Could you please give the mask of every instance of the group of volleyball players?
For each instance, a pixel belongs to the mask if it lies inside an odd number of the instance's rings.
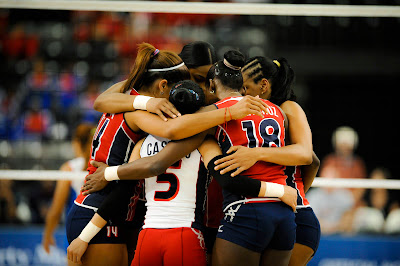
[[[312,150],[311,132],[304,112],[295,100],[292,88],[294,73],[285,59],[272,60],[265,57],[255,57],[246,61],[241,53],[233,50],[225,53],[223,60],[217,61],[214,48],[206,42],[195,42],[185,46],[179,56],[172,52],[157,49],[149,44],[140,44],[135,62],[127,80],[116,84],[96,99],[95,108],[103,113],[92,141],[91,155],[86,182],[67,217],[68,257],[70,264],[81,263],[88,265],[154,265],[241,265],[306,265],[319,246],[319,223],[304,196],[318,170],[318,161]],[[213,225],[202,218],[206,208],[207,220],[214,220]],[[211,181],[213,190],[206,192]],[[207,263],[205,249],[210,255]],[[219,191],[222,187],[223,203]],[[219,224],[214,223],[222,217]]]

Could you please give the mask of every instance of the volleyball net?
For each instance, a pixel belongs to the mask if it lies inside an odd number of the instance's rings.
[[[96,0],[76,1],[72,1],[58,0],[54,1],[48,0],[0,0],[0,8],[42,9],[47,10],[69,10],[92,11],[134,12],[163,13],[205,14],[223,14],[246,15],[263,15],[286,16],[310,16],[351,17],[400,17],[400,7],[376,5],[351,5],[309,4],[271,4],[265,3],[261,4],[255,3],[213,3],[191,2],[140,1],[100,1]]]
[[[84,171],[80,172],[72,172],[52,170],[0,170],[0,180],[32,181],[46,181],[69,180],[73,180],[82,181],[88,173]],[[321,187],[344,188],[369,188],[367,189],[381,188],[395,190],[400,190],[400,180],[388,180],[366,179],[342,178],[328,178],[316,177],[311,187]]]

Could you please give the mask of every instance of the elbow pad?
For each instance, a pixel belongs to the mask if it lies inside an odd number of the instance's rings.
[[[222,175],[220,174],[220,170],[216,171],[214,169],[215,165],[214,162],[219,159],[224,157],[222,154],[213,158],[208,164],[207,168],[210,174],[215,178],[222,188],[234,194],[247,196],[254,197],[258,197],[261,186],[261,181],[244,176],[240,175],[233,177],[230,176],[233,171],[226,173]]]

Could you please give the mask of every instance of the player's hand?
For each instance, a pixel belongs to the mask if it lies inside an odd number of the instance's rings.
[[[165,114],[172,118],[177,118],[175,117],[181,116],[180,112],[176,109],[174,105],[166,99],[164,98],[152,98],[147,102],[146,107],[147,111],[153,113],[157,114],[160,118],[166,121],[168,120]]]
[[[227,112],[227,122],[232,116],[232,119],[239,119],[243,118],[248,115],[253,114],[260,116],[262,118],[264,117],[262,112],[268,113],[267,109],[268,105],[257,96],[258,97],[252,97],[254,96],[246,95],[248,96],[244,96],[242,100],[231,106]]]
[[[83,195],[87,195],[101,190],[109,183],[106,179],[105,181],[104,172],[105,170],[108,165],[104,163],[95,161],[90,161],[91,165],[97,168],[97,169],[94,173],[87,176],[86,175],[85,181],[86,181],[84,185],[82,186],[81,190],[83,193]]]
[[[223,169],[219,172],[222,174],[235,170],[231,175],[233,177],[248,169],[252,166],[257,162],[257,158],[254,154],[254,149],[242,146],[233,146],[226,152],[231,155],[228,155],[220,159],[215,161],[215,170]]]
[[[55,240],[53,235],[51,234],[45,233],[43,236],[42,241],[42,245],[45,251],[49,254],[50,252],[50,245],[55,245]]]
[[[82,257],[86,251],[88,246],[88,243],[83,241],[79,238],[75,238],[68,247],[67,250],[67,254],[68,260],[69,260],[75,263],[82,264]]]
[[[289,186],[284,186],[284,195],[280,198],[282,202],[283,202],[292,208],[294,212],[296,212],[297,200],[297,191],[293,188]]]

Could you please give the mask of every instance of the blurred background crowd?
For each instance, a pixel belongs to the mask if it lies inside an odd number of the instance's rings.
[[[265,55],[272,58],[282,56],[288,59],[296,74],[295,92],[308,117],[313,134],[314,150],[322,161],[318,176],[324,177],[389,179],[397,178],[395,152],[391,143],[395,139],[391,116],[395,113],[394,94],[400,75],[400,51],[393,39],[400,26],[400,18],[358,18],[206,15],[129,13],[27,10],[1,10],[0,15],[0,169],[58,169],[63,162],[75,156],[70,141],[76,127],[83,122],[96,124],[101,114],[93,110],[93,102],[100,93],[127,75],[135,57],[136,44],[146,41],[158,48],[179,52],[184,44],[196,40],[208,41],[215,46],[219,58],[230,48],[240,49],[246,56]],[[399,192],[395,190],[375,189],[321,189],[310,189],[308,196],[326,234],[345,233],[399,233]],[[43,223],[52,197],[55,182],[13,181],[0,181],[0,223]],[[333,1],[323,1],[330,4],[374,4],[397,5],[398,1]],[[318,3],[322,1],[285,1],[288,3]]]

